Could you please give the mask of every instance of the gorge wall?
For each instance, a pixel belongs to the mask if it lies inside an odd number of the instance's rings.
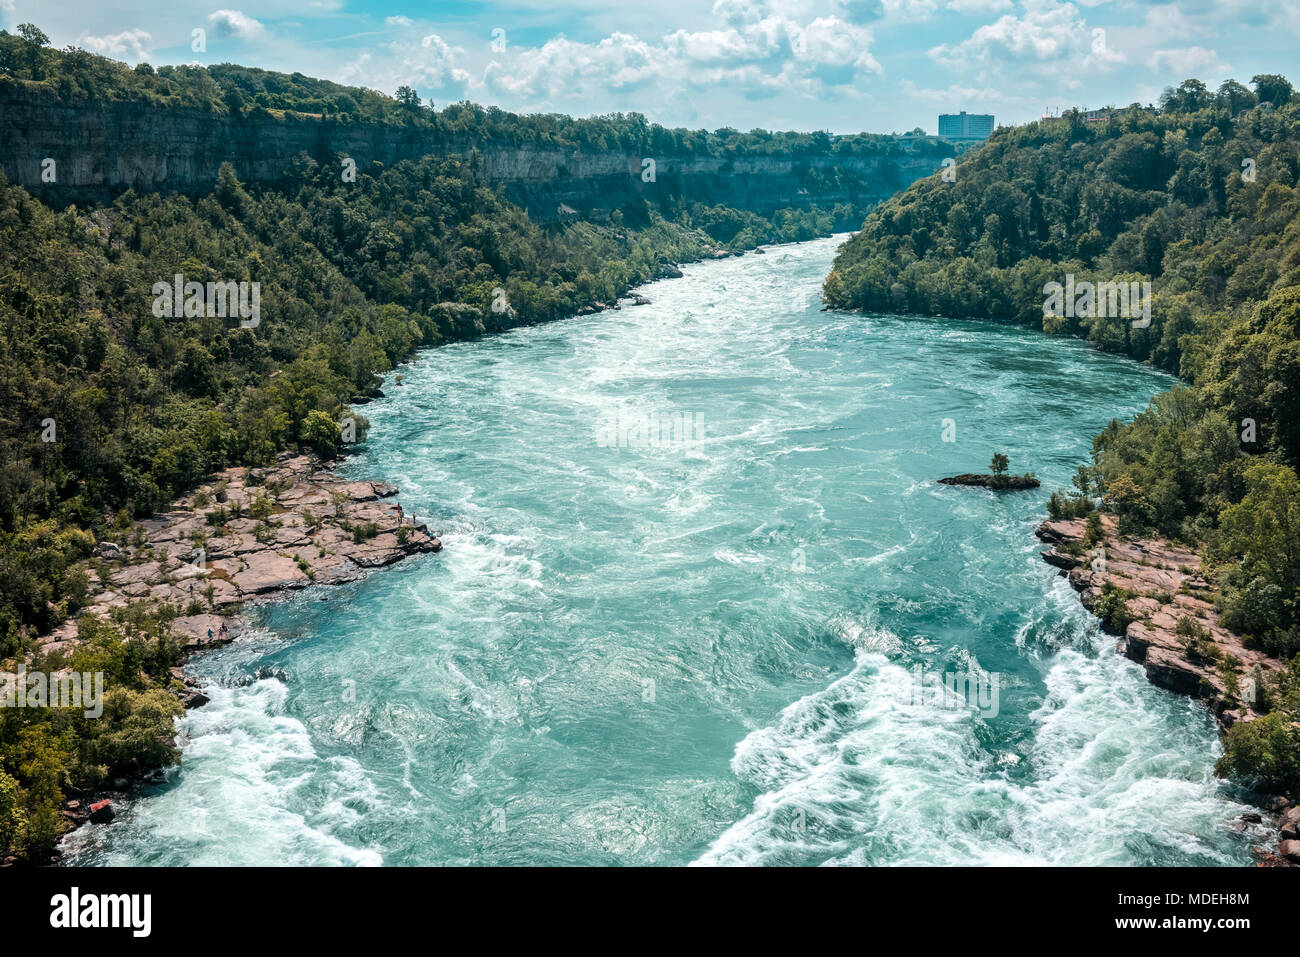
[[[938,168],[941,157],[900,141],[895,149],[866,155],[750,156],[733,159],[702,155],[655,156],[655,181],[642,181],[643,156],[619,151],[576,150],[497,140],[448,139],[435,130],[412,126],[351,122],[294,114],[282,117],[262,111],[241,116],[198,108],[164,107],[141,101],[64,100],[44,92],[9,90],[0,95],[0,172],[52,204],[102,202],[127,189],[202,194],[210,191],[222,162],[231,162],[242,181],[269,184],[285,180],[300,153],[331,161],[334,154],[351,157],[362,170],[373,162],[388,164],[429,154],[478,156],[484,176],[542,222],[573,214],[597,219],[641,196],[656,205],[671,197],[768,213],[776,209],[842,203],[867,205],[878,202]],[[54,159],[55,182],[43,181],[46,159]]]

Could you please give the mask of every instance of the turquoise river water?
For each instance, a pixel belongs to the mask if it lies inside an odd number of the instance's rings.
[[[653,303],[427,351],[367,411],[371,439],[341,468],[398,484],[404,504],[442,533],[445,551],[405,561],[352,586],[309,589],[285,604],[260,608],[248,636],[191,664],[213,699],[180,722],[184,762],[110,825],[83,827],[66,842],[75,864],[1249,864],[1249,844],[1226,825],[1246,808],[1210,772],[1219,744],[1203,707],[1155,688],[1119,654],[1039,552],[1032,530],[1050,490],[1064,486],[1107,420],[1134,414],[1171,380],[1078,343],[990,323],[824,313],[817,293],[842,236],[684,268],[686,276],[644,288]],[[1045,480],[1040,491],[1004,494],[935,484],[941,475],[985,469],[994,450]],[[944,703],[917,691],[918,677],[976,672],[990,696]]]

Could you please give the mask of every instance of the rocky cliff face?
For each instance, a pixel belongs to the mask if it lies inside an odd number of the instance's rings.
[[[1,170],[9,180],[53,203],[103,201],[127,189],[201,194],[210,190],[222,162],[231,162],[242,181],[264,183],[283,181],[301,153],[333,162],[335,154],[353,158],[360,168],[428,155],[477,154],[486,179],[504,185],[508,196],[543,221],[571,214],[598,218],[640,196],[656,205],[673,197],[769,213],[775,209],[840,203],[869,204],[882,200],[938,167],[938,158],[905,150],[894,156],[770,156],[735,160],[696,156],[644,157],[621,151],[584,151],[491,140],[447,140],[433,130],[290,115],[283,118],[263,112],[237,117],[195,108],[165,107],[143,102],[67,101],[28,91],[6,91],[0,101]],[[655,160],[654,181],[643,180],[643,159]]]

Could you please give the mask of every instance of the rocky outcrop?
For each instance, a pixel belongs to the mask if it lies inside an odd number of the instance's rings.
[[[1223,628],[1213,602],[1212,585],[1200,574],[1201,557],[1191,549],[1160,539],[1119,537],[1113,516],[1102,515],[1102,540],[1088,547],[1084,520],[1047,521],[1037,528],[1037,537],[1054,545],[1042,558],[1059,569],[1090,610],[1096,609],[1108,586],[1117,590],[1131,620],[1121,625],[1119,648],[1125,655],[1142,665],[1153,684],[1204,700],[1223,728],[1252,715],[1248,682],[1255,667],[1267,671],[1278,667],[1276,660],[1245,646],[1242,638]],[[1113,617],[1105,626],[1115,629]]]
[[[549,222],[577,216],[598,220],[640,197],[654,204],[671,197],[768,213],[779,208],[875,203],[936,170],[941,158],[905,141],[884,145],[880,152],[863,155],[779,155],[739,158],[687,155],[645,157],[622,150],[576,150],[536,144],[448,135],[436,128],[342,121],[338,118],[257,110],[240,116],[193,107],[165,106],[138,101],[64,100],[52,92],[7,84],[0,86],[0,168],[5,176],[52,203],[104,201],[126,189],[203,194],[211,190],[221,163],[231,162],[242,181],[273,184],[286,180],[300,154],[333,162],[335,154],[352,158],[360,168],[428,155],[472,155],[489,182],[504,185],[507,197],[528,209],[535,220]],[[44,182],[42,163],[54,159],[56,182]],[[643,181],[643,159],[655,159],[655,179]]]
[[[938,479],[938,483],[953,486],[961,486],[982,487],[1000,491],[1005,490],[1020,490],[1037,488],[1040,484],[1038,479],[1030,475],[1015,476],[971,473],[965,473],[960,475]]]
[[[84,614],[107,616],[115,609],[136,602],[177,613],[168,626],[183,641],[186,656],[234,641],[244,629],[238,613],[243,603],[279,600],[308,585],[350,582],[365,576],[369,569],[388,565],[414,554],[440,551],[441,540],[393,499],[399,490],[387,482],[346,480],[304,456],[284,452],[272,469],[232,468],[218,474],[164,513],[136,523],[127,542],[95,550],[92,579],[99,578]],[[102,798],[90,804],[87,792],[64,802],[61,814],[70,830],[91,823],[110,823],[115,815],[111,801]],[[210,701],[198,683],[179,667],[172,669],[169,691],[188,709],[201,707]],[[72,650],[79,640],[77,621],[73,618],[40,640],[42,651]],[[125,801],[141,774],[112,781],[110,793]]]
[[[283,453],[273,469],[232,468],[218,474],[163,513],[137,523],[120,544],[96,548],[90,567],[93,593],[83,614],[109,616],[114,609],[138,602],[175,613],[168,627],[183,640],[186,655],[231,642],[243,631],[238,611],[246,603],[279,600],[308,585],[350,582],[365,576],[369,569],[386,566],[414,554],[440,551],[442,542],[394,499],[399,489],[383,481],[348,481],[306,456]],[[127,802],[140,779],[150,780],[158,771],[126,770],[127,775],[91,792],[76,792],[62,804],[62,817],[69,830],[91,823],[109,824],[116,817],[111,798]],[[187,709],[201,707],[210,701],[196,680],[179,667],[171,669],[169,690]],[[80,641],[76,619],[67,621],[39,641],[43,651],[70,651]]]
[[[1246,646],[1242,638],[1222,626],[1215,606],[1213,585],[1201,574],[1201,558],[1195,551],[1163,539],[1120,536],[1113,516],[1100,515],[1102,537],[1089,544],[1085,520],[1048,520],[1036,528],[1037,537],[1053,546],[1041,556],[1065,577],[1088,609],[1106,614],[1102,629],[1119,634],[1118,650],[1143,666],[1149,681],[1163,688],[1203,700],[1224,732],[1237,721],[1247,721],[1259,716],[1252,708],[1254,677],[1281,667],[1276,660]],[[1266,809],[1277,815],[1275,825],[1283,840],[1274,851],[1257,848],[1261,866],[1300,865],[1300,811],[1285,798],[1275,797]],[[1112,612],[1122,600],[1124,613],[1116,617]]]
[[[83,614],[106,616],[130,602],[145,602],[157,608],[170,607],[176,614],[169,625],[191,652],[233,640],[242,630],[235,613],[246,602],[275,600],[309,585],[356,581],[371,569],[388,565],[410,555],[441,550],[440,539],[393,500],[398,490],[386,482],[349,481],[315,464],[309,457],[285,453],[274,468],[261,470],[228,469],[173,505],[170,511],[136,523],[131,543],[118,546],[115,553],[102,552],[95,567],[100,581]],[[77,621],[69,620],[40,641],[46,651],[63,649],[77,642]],[[177,694],[189,707],[205,703],[207,698],[177,675]]]

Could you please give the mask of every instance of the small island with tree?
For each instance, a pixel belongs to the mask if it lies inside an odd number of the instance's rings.
[[[1037,488],[1041,484],[1032,472],[1019,476],[1007,474],[1009,463],[1008,457],[1001,453],[995,453],[989,466],[990,474],[970,473],[939,479],[940,484],[984,487],[997,490],[1019,490]]]

